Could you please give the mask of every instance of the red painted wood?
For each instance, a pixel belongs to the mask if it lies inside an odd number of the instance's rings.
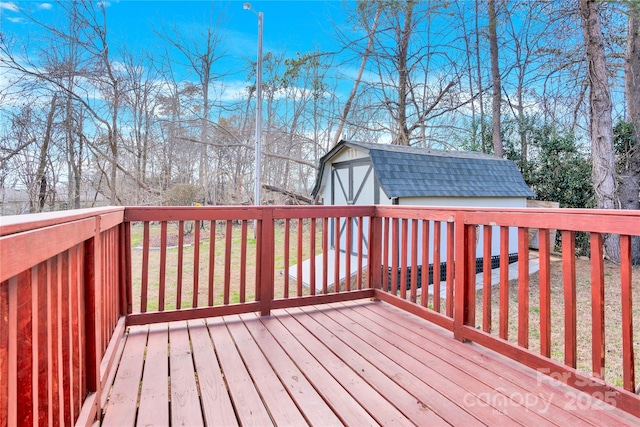
[[[361,407],[352,395],[334,378],[323,364],[297,340],[295,336],[277,319],[272,317],[264,318],[259,319],[264,326],[275,339],[290,358],[314,387],[345,425],[374,425],[378,424],[365,409]]]
[[[446,315],[449,317],[453,317],[454,300],[453,295],[455,272],[455,247],[450,247],[455,245],[455,224],[452,222],[447,222],[447,241],[448,249],[447,253],[446,282]]]
[[[361,215],[357,220],[358,221],[357,248],[358,259],[357,263],[356,284],[356,288],[359,290],[363,288],[363,276],[362,278],[363,270],[363,259],[364,255],[363,252],[364,230],[364,219]]]
[[[424,307],[428,307],[429,303],[429,277],[428,273],[429,259],[430,250],[429,249],[429,229],[430,225],[428,220],[422,220],[422,238],[421,242],[422,256],[422,285],[421,300],[420,305]]]
[[[34,295],[34,326],[33,330],[34,348],[34,354],[37,359],[36,369],[34,369],[34,376],[37,380],[37,397],[34,393],[34,400],[38,403],[34,405],[34,410],[38,415],[34,420],[40,425],[46,425],[49,421],[49,387],[48,362],[50,356],[48,352],[48,339],[49,335],[48,330],[48,277],[47,262],[42,262],[34,269],[37,271],[36,280],[34,284],[34,291],[37,295],[37,301]],[[0,312],[7,313],[7,311],[0,310]],[[0,330],[2,329],[1,320],[0,321]],[[0,408],[4,407],[0,403]]]
[[[492,225],[555,229],[570,231],[583,231],[618,234],[625,234],[635,229],[640,218],[640,212],[630,210],[617,213],[613,210],[579,209],[517,209],[511,210],[505,209],[474,209],[474,212],[465,212],[468,223],[491,223]]]
[[[145,367],[142,374],[140,387],[139,406],[136,421],[138,425],[155,425],[160,426],[169,424],[168,389],[168,379],[169,374],[168,363],[168,344],[169,340],[167,323],[149,326],[147,346],[145,352]],[[137,366],[133,372],[137,372]]]
[[[255,387],[259,392],[269,412],[271,418],[275,425],[287,425],[298,426],[308,424],[294,401],[283,386],[278,377],[249,332],[239,318],[229,317],[224,319],[228,330],[237,348],[248,371],[254,373],[252,377]]]
[[[71,383],[70,360],[71,346],[69,333],[71,325],[69,313],[69,291],[70,283],[69,252],[67,251],[61,255],[61,278],[60,291],[61,303],[60,320],[61,348],[62,390],[63,397],[61,402],[62,406],[61,410],[65,424],[69,424],[72,422],[71,417],[71,390],[70,381]]]
[[[169,367],[170,372],[171,416],[171,425],[201,425],[203,421],[201,407],[198,394],[194,369],[192,354],[192,350],[190,346],[188,331],[186,322],[174,322],[169,325],[170,355]]]
[[[628,391],[635,392],[634,351],[633,328],[633,308],[632,285],[632,260],[631,237],[623,234],[620,238],[620,248],[621,260],[620,264],[621,280],[621,301],[622,344],[623,388]]]
[[[383,258],[382,285],[382,289],[386,292],[390,291],[389,284],[389,256],[390,234],[390,218],[384,218],[383,243]]]
[[[458,261],[455,266],[455,275],[456,275],[454,295],[459,296],[454,300],[453,326],[454,338],[461,341],[464,340],[463,329],[465,317],[465,303],[466,269],[466,250],[468,234],[466,231],[466,226],[463,219],[458,218],[456,225],[458,232],[455,239],[455,256]],[[435,279],[435,267],[434,269],[434,281]],[[434,248],[435,246],[435,238],[434,240]]]
[[[323,218],[322,243],[322,249],[323,253],[322,262],[323,273],[322,280],[322,293],[327,295],[328,291],[328,273],[327,275],[328,268],[328,262],[329,240],[329,218]]]
[[[125,221],[195,221],[226,220],[230,219],[243,220],[248,220],[261,219],[263,210],[272,210],[274,207],[267,207],[263,208],[250,206],[232,206],[234,207],[220,206],[213,207],[205,206],[174,207],[164,206],[137,206],[126,208],[125,217]]]
[[[345,278],[345,290],[350,292],[351,288],[351,265],[352,241],[352,217],[349,216],[345,218],[346,226],[345,252],[345,269],[346,273]]]
[[[246,301],[246,279],[247,257],[247,221],[243,221],[241,225],[241,238],[240,243],[241,247],[240,260],[240,283],[239,287],[240,297],[240,302],[243,303]]]
[[[242,321],[258,345],[287,390],[294,399],[307,420],[321,420],[321,424],[329,426],[339,426],[343,424],[338,417],[331,409],[328,403],[326,403],[321,395],[322,390],[316,391],[313,384],[307,379],[303,373],[289,357],[280,345],[255,315],[249,314],[241,316]]]
[[[285,273],[284,276],[284,284],[283,297],[288,299],[289,295],[290,277],[288,271],[290,264],[290,218],[285,219],[284,236],[284,240],[283,253]],[[325,267],[325,272],[327,271]]]
[[[316,249],[317,219],[313,218],[310,221],[310,232],[309,247],[310,253],[309,257],[310,263],[310,294],[315,296],[316,292]]]
[[[448,207],[446,208],[413,206],[391,206],[375,205],[375,214],[384,217],[394,218],[421,219],[428,219],[434,221],[450,222],[454,220],[453,209]],[[456,208],[456,211],[465,209]]]
[[[400,296],[402,299],[406,299],[407,277],[408,248],[408,220],[403,218],[401,221],[402,226],[400,246],[401,247],[400,251],[401,255],[400,266]]]
[[[354,216],[371,216],[375,211],[376,207],[372,205],[366,206],[367,205],[358,206],[352,205],[348,206],[332,205],[321,206],[317,205],[309,206],[285,206],[263,207],[263,212],[270,209],[273,213],[273,219],[298,218],[314,218]]]
[[[205,324],[201,321],[189,322],[189,330],[193,351],[194,363],[197,373],[201,399],[203,416],[207,425],[222,425],[226,426],[237,425],[237,421],[234,410],[220,366],[214,350],[211,338]]]
[[[144,357],[148,333],[148,326],[142,326],[140,327],[131,327],[127,339],[126,345],[118,366],[118,371],[113,384],[105,414],[102,424],[104,426],[117,426],[134,425],[136,417],[138,397],[140,388],[140,382],[142,378]]]
[[[441,253],[441,221],[434,221],[433,224],[433,310],[437,312],[441,312],[441,284],[440,275]]]
[[[256,247],[255,270],[255,288],[256,302],[262,299],[263,292],[262,279],[263,275],[262,271],[263,267],[263,256],[262,258],[264,240],[263,235],[263,220],[258,220],[254,223],[255,229]],[[272,250],[275,250],[275,241],[272,246]]]
[[[469,327],[464,327],[465,338],[519,362],[524,365],[535,369],[540,374],[553,374],[553,378],[596,397],[601,400],[606,398],[610,402],[615,402],[615,407],[632,414],[636,417],[640,417],[640,408],[638,396],[633,393],[612,387],[603,382],[583,374],[572,368],[536,354],[527,349],[508,343],[482,331]],[[608,411],[596,410],[596,414],[607,415]],[[610,418],[609,424],[613,423]]]
[[[509,306],[508,260],[509,246],[509,228],[501,225],[500,230],[500,277],[499,290],[500,294],[499,323],[499,336],[504,340],[508,339]]]
[[[210,224],[209,251],[208,282],[208,305],[213,306],[215,302],[215,288],[214,284],[215,278],[215,250],[217,234],[216,232],[217,226],[217,221],[211,219]]]
[[[432,403],[432,399],[427,399],[426,384],[413,377],[411,372],[419,365],[415,359],[407,357],[404,363],[398,363],[395,357],[390,358],[377,348],[378,343],[382,344],[378,338],[374,339],[376,346],[373,346],[360,336],[365,335],[358,324],[348,319],[344,321],[340,316],[328,316],[314,308],[308,309],[292,309],[288,311],[306,330],[310,332],[364,380],[370,385],[407,418],[417,425],[435,425],[446,422],[434,410],[425,410],[426,402]],[[342,328],[334,328],[335,323],[340,324],[342,319]]]
[[[128,314],[132,312],[132,282],[131,243],[131,224],[127,222],[123,224],[124,232],[123,240],[119,243],[124,257],[122,267],[122,272],[124,279],[121,285],[123,289],[121,291],[125,299],[121,314]]]
[[[70,327],[69,331],[71,352],[70,351],[71,397],[71,419],[75,421],[80,411],[82,398],[80,395],[80,384],[82,380],[80,372],[80,337],[79,333],[80,323],[80,314],[78,310],[79,305],[79,293],[78,286],[81,281],[80,276],[78,254],[77,247],[70,250],[70,268],[69,295],[70,293],[69,308]],[[115,306],[115,297],[113,300],[113,306]]]
[[[95,226],[95,219],[89,218],[74,222],[51,226],[43,229],[36,229],[15,234],[7,235],[0,237],[0,258],[2,262],[2,269],[0,269],[0,281],[3,281],[22,272],[79,243],[92,237]]]
[[[297,307],[335,302],[339,302],[367,298],[371,298],[375,296],[373,289],[365,289],[361,290],[354,290],[347,292],[333,293],[322,295],[296,297],[287,299],[279,299],[272,301],[272,308],[275,309]],[[250,312],[248,310],[244,312]]]
[[[148,221],[145,221],[143,225],[143,237],[142,260],[141,291],[140,312],[144,314],[147,310],[148,280],[149,264],[149,255],[150,245],[149,240],[150,226]]]
[[[267,210],[263,212],[263,219],[262,223],[260,244],[261,248],[260,287],[260,309],[261,315],[265,316],[270,314],[271,307],[271,303],[274,297],[274,255],[275,249],[274,224],[274,220],[272,216],[272,211]]]
[[[397,218],[392,219],[391,252],[392,261],[391,264],[391,292],[393,295],[397,295],[398,288],[399,246],[399,241],[400,237],[399,230],[399,219]]]
[[[184,246],[184,221],[178,221],[178,249],[177,272],[176,295],[176,309],[182,308],[182,299],[183,277]]]
[[[360,304],[356,307],[349,306],[349,314],[355,310],[370,320],[365,326],[371,325],[370,329],[385,335],[398,335],[421,349],[438,349],[434,356],[456,365],[460,371],[470,374],[489,385],[497,386],[494,393],[506,393],[511,396],[525,396],[530,393],[535,393],[536,401],[529,400],[524,408],[525,414],[537,413],[542,415],[548,420],[542,424],[571,425],[603,425],[634,424],[635,420],[615,408],[602,405],[586,396],[576,396],[577,390],[565,387],[547,377],[541,372],[526,368],[514,360],[495,354],[488,353],[482,347],[462,344],[450,339],[449,334],[431,325],[426,324],[422,327],[416,327],[415,320],[406,313],[390,310],[379,304]],[[512,345],[483,332],[478,331],[481,335],[490,337],[494,343],[511,346],[519,352],[530,353],[525,349]],[[466,384],[465,380],[456,375],[451,377],[455,387]],[[505,400],[491,400],[485,403],[496,402],[504,409]],[[399,347],[411,354],[412,347],[400,344]],[[584,403],[579,410],[574,409],[577,399]],[[431,360],[430,356],[413,356],[419,360]],[[466,398],[467,402],[463,407],[470,409],[469,402]],[[509,414],[515,408],[509,405]],[[453,387],[438,387],[450,390]],[[467,369],[470,364],[475,369]],[[533,392],[531,384],[536,384]],[[521,423],[529,425],[531,421]],[[367,310],[359,309],[366,306]],[[465,331],[471,328],[465,327]]]
[[[340,218],[336,217],[334,220],[334,292],[339,292],[340,290],[340,243]]]
[[[492,322],[492,252],[492,239],[493,231],[492,226],[484,225],[483,228],[483,323],[482,327],[484,332],[491,332]]]
[[[201,222],[197,219],[194,223],[194,253],[193,276],[193,287],[192,304],[192,308],[198,307],[199,289],[200,260],[200,226]]]
[[[528,229],[522,227],[518,229],[518,320],[518,344],[523,347],[528,348],[529,344],[529,316],[530,312],[529,307],[529,248]]]
[[[168,225],[166,221],[162,221],[160,224],[161,228],[160,235],[160,254],[159,277],[158,304],[158,311],[164,311],[165,298],[166,278],[167,247],[167,225]]]
[[[253,385],[253,382],[230,334],[222,319],[218,318],[207,319],[207,322],[213,343],[226,379],[230,394],[234,402],[243,402],[242,406],[252,410],[239,410],[237,414],[241,425],[272,425],[271,419],[263,401]]]
[[[577,364],[577,338],[576,297],[575,247],[575,233],[572,231],[562,230],[562,252],[563,274],[564,304],[564,324],[565,328],[564,333],[564,359],[566,365],[575,368]]]
[[[476,326],[475,312],[476,302],[476,239],[477,231],[475,226],[467,226],[467,235],[465,245],[466,250],[465,254],[466,272],[464,280],[465,281],[464,292],[464,325]]]
[[[39,350],[38,329],[38,265],[19,276],[18,285],[18,345],[18,393],[28,393],[18,405],[18,419],[23,419],[27,425],[32,421],[36,424],[39,420],[38,411],[38,355]],[[21,325],[21,318],[28,322]],[[31,413],[21,412],[31,410]],[[25,402],[28,398],[29,402]]]
[[[297,247],[296,245],[297,253],[297,291],[297,296],[302,296],[303,290],[303,270],[302,268],[304,259],[303,258],[303,221],[301,217],[297,221]]]
[[[414,218],[411,222],[412,233],[411,234],[411,264],[413,272],[410,283],[410,301],[416,304],[417,296],[417,275],[418,264],[417,260],[418,244],[417,240],[418,238],[418,220]],[[424,291],[428,293],[428,288],[424,288]]]
[[[46,212],[34,214],[28,214],[4,216],[0,228],[0,236],[5,236],[42,228],[69,223],[89,218],[94,222],[94,217],[98,215],[119,212],[120,216],[119,218],[123,218],[125,207],[104,207],[102,208],[96,208],[72,210],[62,211]]]
[[[382,289],[382,261],[380,258],[382,255],[382,218],[376,217],[370,218],[369,233],[368,260],[368,268],[367,287],[369,288]]]
[[[226,221],[225,240],[225,267],[224,280],[223,303],[224,305],[228,305],[230,302],[231,273],[232,236],[233,232],[232,223],[231,219]]]
[[[551,353],[551,294],[550,271],[550,234],[548,229],[538,229],[539,247],[539,276],[540,308],[540,354],[546,357],[550,357]]]
[[[127,326],[142,325],[164,322],[179,321],[221,316],[234,314],[238,314],[259,311],[261,306],[261,302],[256,301],[242,304],[219,305],[211,307],[185,308],[186,309],[160,312],[144,313],[135,313],[127,316],[126,321]]]
[[[53,423],[62,423],[61,402],[61,354],[61,338],[60,315],[62,304],[60,295],[61,275],[60,260],[62,256],[59,255],[50,262],[51,277],[50,288],[51,300],[50,304],[51,310],[50,316],[51,350],[51,374],[52,402],[51,406]],[[98,329],[98,324],[93,327],[94,331]],[[97,342],[93,342],[94,348]],[[92,353],[97,356],[96,352]]]
[[[604,378],[605,354],[605,290],[604,271],[603,242],[602,235],[598,233],[590,233],[590,240],[591,270],[591,293],[592,315],[592,371],[593,375],[599,378]]]
[[[453,319],[433,310],[413,304],[394,295],[388,293],[375,290],[375,297],[380,300],[402,309],[402,310],[415,315],[450,331],[454,331],[454,326]]]
[[[326,347],[332,345],[327,342],[326,334],[319,328],[314,328],[310,331],[301,322],[305,322],[304,315],[296,318],[278,313],[273,313],[275,317],[296,337],[306,350],[327,365],[332,367],[330,373],[361,405],[366,406],[379,424],[386,425],[407,425],[411,422],[396,408],[387,400],[381,396],[379,392],[381,385],[373,386],[359,376],[362,372],[357,372],[349,367],[349,361],[343,360],[332,351],[338,351],[336,347],[332,349]],[[370,365],[363,365],[362,368],[366,374],[371,372]],[[384,386],[391,388],[391,383],[384,381]],[[322,334],[319,338],[314,337],[314,333]],[[368,377],[369,382],[374,380]],[[394,391],[401,392],[396,388]],[[334,337],[333,341],[337,341]]]
[[[10,401],[9,398],[9,311],[9,281],[0,282],[0,427],[8,427],[8,417]]]

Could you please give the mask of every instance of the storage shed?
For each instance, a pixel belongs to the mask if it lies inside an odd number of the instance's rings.
[[[430,206],[526,208],[527,198],[535,196],[533,191],[528,187],[515,163],[509,160],[481,153],[458,151],[445,151],[403,146],[347,141],[343,140],[321,158],[312,195],[319,198],[324,205],[358,205],[385,204]],[[346,228],[343,219],[340,224],[330,221],[331,251],[335,248],[335,226],[340,228],[341,252],[345,252]],[[498,265],[500,252],[499,229],[495,228],[492,240],[492,263],[494,267]],[[509,262],[517,261],[517,233],[515,229],[509,235]],[[478,233],[478,271],[482,270],[482,233]],[[429,283],[433,282],[433,250],[430,250]],[[352,240],[355,241],[358,228],[357,218],[352,218]],[[422,266],[409,266],[409,279],[412,271],[417,271],[421,284]],[[446,253],[447,241],[443,238],[440,244],[442,253]],[[343,269],[345,262],[341,262],[340,278],[344,279],[347,274]],[[445,263],[441,263],[440,276],[444,281]],[[363,243],[363,256],[367,255],[366,237]],[[363,227],[368,236],[368,222],[365,217]],[[431,224],[430,239],[433,246],[433,224]],[[290,276],[295,279],[295,268],[290,268]],[[389,266],[392,257],[399,255],[390,253]],[[423,232],[419,223],[418,236]],[[422,253],[417,253],[417,259],[422,259]],[[442,223],[442,237],[446,234]],[[308,278],[303,276],[303,282],[308,283]],[[316,283],[320,283],[321,277],[316,277]]]

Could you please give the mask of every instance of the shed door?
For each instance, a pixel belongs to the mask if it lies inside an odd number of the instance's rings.
[[[341,162],[332,164],[332,172],[331,205],[369,205],[379,203],[379,186],[373,172],[373,168],[369,159],[356,159],[351,161]],[[352,242],[351,253],[355,255],[357,248],[357,240],[359,228],[359,218],[351,218]],[[339,222],[340,232],[340,251],[345,253],[346,243],[346,227],[347,219],[342,218]],[[369,221],[366,217],[363,221],[363,256],[367,256]],[[336,220],[331,220],[331,246],[335,249],[335,232]]]

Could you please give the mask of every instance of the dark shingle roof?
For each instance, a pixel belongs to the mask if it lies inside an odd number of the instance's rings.
[[[321,172],[326,162],[338,152],[342,145],[362,150],[368,151],[378,181],[388,197],[531,197],[535,195],[525,182],[515,162],[482,153],[470,152],[431,150],[431,149],[372,143],[342,141],[321,160]]]

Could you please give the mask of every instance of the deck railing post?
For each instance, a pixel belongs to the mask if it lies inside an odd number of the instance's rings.
[[[102,312],[101,301],[101,279],[102,275],[101,254],[101,215],[95,215],[95,230],[94,237],[85,242],[84,251],[85,262],[84,267],[84,279],[85,287],[84,291],[85,323],[84,327],[85,335],[86,373],[86,382],[87,392],[94,393],[99,397],[101,390],[100,365],[101,361],[101,316]],[[94,399],[96,414],[100,412],[100,398]]]
[[[469,303],[468,266],[469,244],[473,244],[475,250],[475,237],[472,243],[469,241],[471,234],[468,230],[469,226],[475,231],[475,226],[470,226],[465,224],[463,213],[457,212],[455,216],[455,274],[453,299],[454,303],[453,330],[455,339],[464,341],[464,331],[463,327],[468,323],[470,314],[468,305]]]
[[[257,239],[260,243],[261,247],[260,251],[261,255],[259,262],[261,266],[260,271],[260,276],[256,279],[260,281],[260,311],[262,316],[270,316],[271,304],[274,294],[274,279],[273,275],[274,267],[274,231],[273,208],[263,208],[262,212],[261,227],[259,227],[261,234]]]
[[[376,289],[381,289],[382,281],[382,219],[375,210],[370,218],[369,237],[368,259],[369,271],[369,287]]]

